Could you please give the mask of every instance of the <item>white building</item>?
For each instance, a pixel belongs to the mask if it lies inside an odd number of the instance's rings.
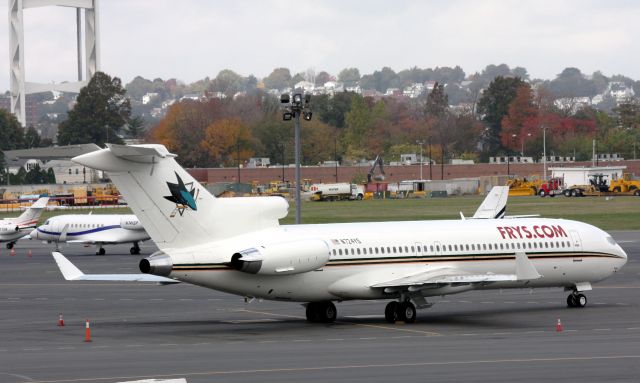
[[[598,174],[603,174],[608,182],[622,177],[623,173],[627,166],[607,166],[605,167],[555,167],[549,168],[552,177],[557,178],[562,178],[564,181],[564,185],[568,187],[575,185],[589,185],[589,177]]]
[[[103,172],[80,165],[69,160],[51,160],[44,164],[42,168],[47,169],[52,168],[55,175],[56,183],[61,184],[76,184],[97,182],[98,180],[103,178]]]

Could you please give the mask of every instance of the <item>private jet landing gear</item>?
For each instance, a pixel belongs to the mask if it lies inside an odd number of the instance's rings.
[[[330,323],[334,322],[337,316],[337,310],[334,304],[330,301],[324,301],[322,302],[311,302],[307,304],[306,309],[306,317],[309,322],[322,323]]]
[[[414,323],[416,319],[416,308],[414,304],[410,301],[399,302],[393,301],[386,305],[385,312],[385,318],[388,323],[394,323],[397,321],[402,321],[406,323]]]
[[[134,242],[133,247],[130,248],[130,254],[133,255],[139,255],[141,251],[139,246],[137,242]]]
[[[96,255],[105,255],[106,253],[106,251],[100,244],[97,251],[96,250]]]
[[[587,305],[587,299],[585,295],[576,292],[572,292],[567,298],[567,303],[568,307],[579,307],[581,308]]]
[[[6,248],[10,250],[11,249],[13,249],[15,242],[9,242],[6,244]]]

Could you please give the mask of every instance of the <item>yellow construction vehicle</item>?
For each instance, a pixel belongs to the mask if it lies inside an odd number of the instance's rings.
[[[525,178],[512,178],[506,181],[509,188],[509,196],[532,196],[537,195],[538,188],[541,184],[541,180],[537,179],[532,180],[528,180]]]
[[[609,187],[609,191],[617,193],[627,193],[632,192],[636,195],[640,195],[640,180],[629,173],[624,173],[622,177],[617,179],[611,180]]]

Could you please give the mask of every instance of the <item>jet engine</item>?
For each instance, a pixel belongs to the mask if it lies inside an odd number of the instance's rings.
[[[236,270],[252,274],[271,275],[296,274],[312,271],[322,267],[328,262],[330,254],[327,244],[321,240],[304,240],[300,241],[295,241],[263,245],[258,246],[246,249],[233,254],[231,259],[230,266]]]
[[[138,219],[134,217],[122,217],[120,221],[120,225],[123,229],[132,230],[144,230],[144,228]]]
[[[6,233],[13,232],[18,232],[20,227],[13,223],[0,223],[0,232]]]

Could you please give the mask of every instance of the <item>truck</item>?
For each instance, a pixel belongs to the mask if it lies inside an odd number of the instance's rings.
[[[541,183],[538,187],[538,195],[541,197],[549,196],[550,197],[554,197],[555,195],[559,195],[563,193],[563,178],[555,177]]]
[[[589,185],[573,185],[563,190],[563,194],[568,197],[597,196],[616,196],[631,195],[640,196],[640,189],[627,187],[625,191],[623,191],[620,183],[615,181],[615,180],[608,184],[606,177],[609,175],[601,174],[593,174],[589,176]]]
[[[310,188],[312,195],[311,199],[315,201],[326,201],[349,200],[362,200],[364,196],[364,187],[361,185],[346,183],[331,183],[329,184],[313,184]]]

